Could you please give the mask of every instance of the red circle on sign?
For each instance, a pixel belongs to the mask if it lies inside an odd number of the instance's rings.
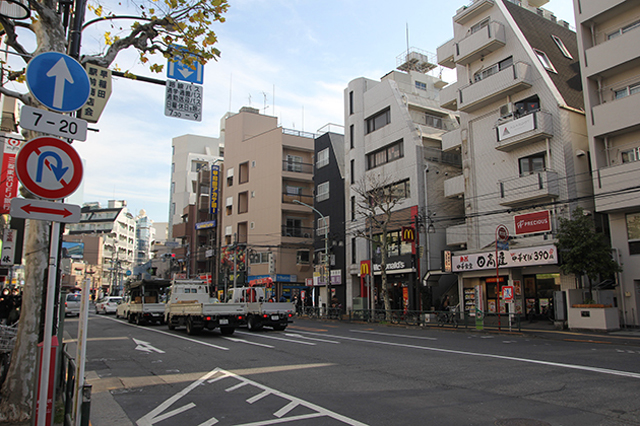
[[[27,142],[21,149],[17,155],[16,160],[16,172],[21,183],[33,194],[44,199],[55,200],[64,198],[72,194],[78,187],[82,181],[83,171],[82,162],[76,150],[68,143],[60,139],[51,137],[38,137]],[[68,181],[64,179],[66,171],[56,180],[60,183],[61,187],[56,189],[46,188],[36,181],[38,176],[31,176],[34,169],[29,167],[29,161],[33,154],[39,157],[45,153],[45,157],[52,156],[55,161],[59,157],[62,163],[55,166],[61,168],[65,166],[72,166],[73,169],[71,178]],[[40,168],[48,167],[50,171],[46,173],[52,173],[52,168],[49,161],[47,165],[48,158],[37,158],[38,164]],[[66,162],[58,153],[59,152],[66,156],[70,163]],[[51,148],[55,151],[47,151],[47,148]],[[41,173],[46,172],[41,169]],[[37,174],[38,168],[35,169]]]
[[[496,232],[497,232],[498,239],[503,242],[504,242],[508,241],[509,237],[509,235],[508,228],[504,225],[499,225]]]

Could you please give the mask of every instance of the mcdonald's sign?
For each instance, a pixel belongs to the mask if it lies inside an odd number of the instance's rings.
[[[371,261],[369,260],[364,260],[366,261],[361,261],[360,266],[360,276],[370,275],[371,273]]]
[[[415,231],[413,227],[402,227],[401,232],[401,237],[403,242],[414,242],[415,240]]]

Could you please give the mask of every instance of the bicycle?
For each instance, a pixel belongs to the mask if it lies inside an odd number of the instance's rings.
[[[437,325],[442,328],[446,324],[451,324],[454,328],[458,328],[458,319],[455,311],[447,311],[443,312],[437,312]]]
[[[15,324],[7,326],[8,325],[0,325],[0,386],[4,382],[10,365],[12,352],[16,342],[17,330],[17,322]]]

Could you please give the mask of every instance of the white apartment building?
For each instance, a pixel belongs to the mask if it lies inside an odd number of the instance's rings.
[[[152,257],[151,249],[152,245],[155,240],[155,234],[156,230],[153,225],[153,221],[148,217],[145,210],[141,210],[135,219],[136,223],[136,256],[135,265],[138,266],[147,263]]]
[[[458,127],[456,116],[438,106],[438,92],[447,83],[426,73],[436,67],[435,56],[413,48],[398,57],[398,69],[390,72],[379,81],[363,78],[353,79],[344,91],[345,155],[345,181],[346,213],[345,217],[346,277],[346,300],[348,308],[364,306],[372,301],[360,267],[371,259],[374,278],[374,299],[382,300],[379,242],[371,243],[364,233],[379,241],[380,230],[373,229],[368,233],[366,212],[358,207],[365,179],[379,177],[398,198],[389,228],[390,248],[387,263],[388,289],[392,309],[411,309],[428,308],[432,301],[422,281],[429,270],[440,270],[440,253],[445,243],[445,228],[429,228],[429,217],[435,216],[461,215],[461,203],[445,199],[443,193],[444,176],[452,173],[459,174],[461,170],[460,153],[443,153],[441,135]],[[402,227],[413,228],[416,238],[414,242],[402,241]],[[437,231],[427,235],[428,228]]]
[[[615,257],[624,270],[617,277],[617,295],[622,313],[622,325],[640,326],[640,200],[637,195],[640,179],[640,71],[640,2],[631,0],[574,0],[580,62],[586,114],[596,211],[607,215]]]
[[[170,206],[168,225],[169,240],[173,239],[173,225],[182,223],[182,217],[185,206],[196,204],[198,173],[204,167],[208,167],[216,161],[220,161],[224,154],[224,139],[187,134],[172,139],[172,158],[171,173]]]
[[[460,128],[443,135],[443,149],[460,153],[462,157],[462,173],[448,178],[445,188],[447,197],[461,197],[464,202],[464,218],[457,224],[447,228],[447,243],[455,248],[447,266],[458,275],[458,301],[471,313],[475,300],[482,300],[478,309],[495,314],[501,304],[497,289],[507,284],[514,284],[516,312],[545,315],[551,307],[554,291],[576,288],[576,277],[561,274],[554,242],[559,217],[568,218],[577,205],[593,212],[587,136],[580,80],[576,36],[565,21],[557,21],[551,12],[540,8],[549,0],[476,0],[457,10],[453,20],[453,38],[437,49],[438,63],[456,70],[457,82],[443,88],[440,94],[440,106],[460,113]],[[505,226],[509,234],[508,247],[496,248],[500,226]],[[500,260],[497,272],[496,253]]]

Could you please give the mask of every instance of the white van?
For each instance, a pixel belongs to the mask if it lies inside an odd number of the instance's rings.
[[[66,295],[65,302],[65,316],[80,316],[81,294],[79,293],[70,293]]]

